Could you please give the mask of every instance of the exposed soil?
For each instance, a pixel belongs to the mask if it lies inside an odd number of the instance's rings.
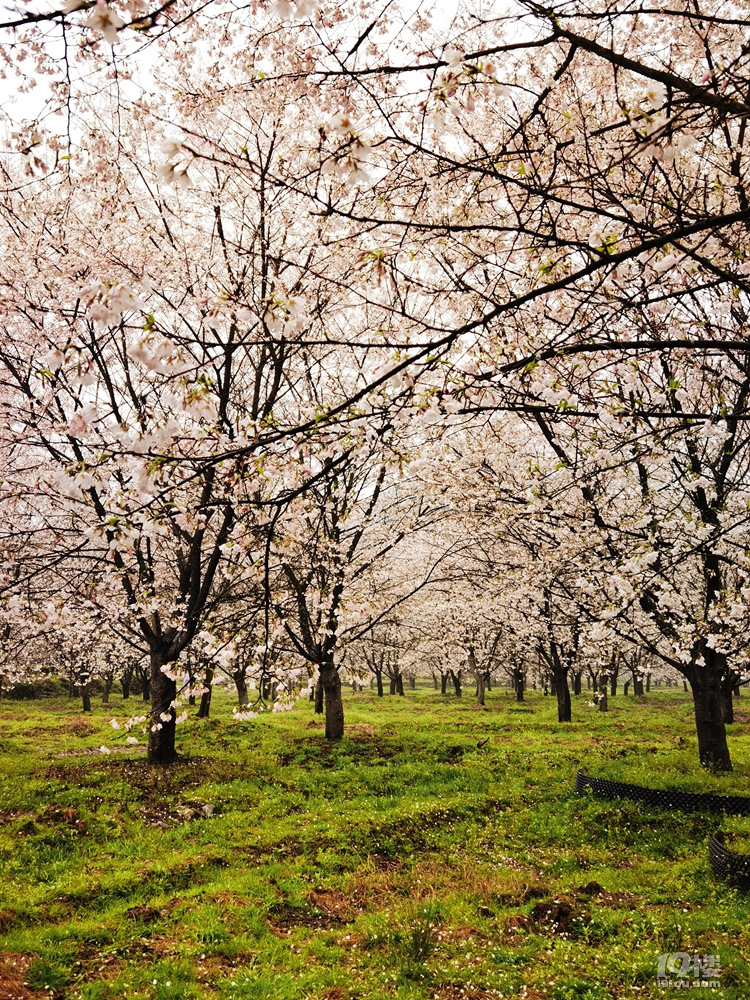
[[[44,995],[43,991],[33,990],[26,984],[26,976],[33,960],[28,956],[15,953],[0,953],[0,1000],[33,1000]]]

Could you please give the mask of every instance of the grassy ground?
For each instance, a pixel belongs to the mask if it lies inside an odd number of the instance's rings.
[[[652,693],[642,704],[618,694],[606,716],[575,699],[573,725],[558,726],[551,701],[532,691],[526,706],[516,706],[508,692],[492,692],[486,710],[422,689],[402,699],[347,694],[347,738],[328,746],[308,703],[285,715],[239,724],[229,719],[229,701],[218,696],[212,721],[189,720],[179,731],[186,760],[165,771],[147,768],[141,747],[128,747],[107,721],[124,710],[119,700],[84,719],[68,700],[0,704],[0,1000],[46,997],[87,1000],[366,1000],[485,1000],[502,997],[572,1000],[664,996],[655,979],[659,953],[719,954],[723,998],[750,996],[750,898],[713,881],[707,858],[707,838],[718,826],[738,838],[750,831],[750,819],[674,814],[627,802],[609,803],[574,797],[575,768],[654,786],[750,793],[750,711],[740,710],[730,737],[736,771],[732,777],[711,777],[697,768],[689,696],[673,689]]]

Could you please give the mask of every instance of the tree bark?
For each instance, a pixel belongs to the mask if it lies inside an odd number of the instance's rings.
[[[447,695],[448,673],[441,673],[441,695]]]
[[[599,684],[599,692],[598,707],[600,712],[608,712],[608,679],[607,675],[603,675]]]
[[[457,673],[450,669],[449,674],[454,686],[454,690],[456,697],[462,697],[461,674],[460,669]]]
[[[205,673],[203,685],[205,689],[201,697],[199,709],[196,717],[200,719],[209,718],[212,693],[212,684],[214,672],[213,667],[207,665]]]
[[[92,711],[91,704],[91,697],[90,692],[89,683],[88,681],[80,686],[80,692],[82,700],[82,709],[84,713],[89,713]]]
[[[403,674],[399,674],[397,678],[397,683],[396,681],[397,688],[397,692],[400,696],[404,696]]]
[[[152,651],[150,658],[150,674],[148,687],[151,699],[150,727],[148,747],[148,762],[154,764],[165,765],[173,763],[177,757],[175,745],[176,714],[172,704],[176,696],[176,682],[161,671],[165,661],[162,651]]]
[[[524,673],[522,669],[516,668],[513,676],[517,702],[524,702],[524,692],[525,688],[524,679]]]
[[[315,687],[315,701],[314,714],[324,714],[324,688],[319,674],[318,682]]]
[[[721,695],[722,717],[725,724],[733,724],[734,720],[733,691],[735,684],[735,676],[732,673],[721,678]]]
[[[377,672],[376,672],[375,676],[377,688],[377,696],[382,698],[384,694],[383,687],[382,670]]]
[[[108,705],[111,691],[113,684],[114,678],[110,675],[104,678],[104,689],[102,695],[102,705]]]
[[[582,674],[579,670],[573,673],[573,691],[574,695],[578,696],[581,694],[582,686]]]
[[[247,707],[249,703],[247,681],[244,671],[238,670],[233,675],[237,692],[239,709],[241,710]]]
[[[694,666],[689,679],[692,687],[700,764],[718,771],[732,771],[732,765],[726,738],[726,731],[722,711],[722,692],[721,685],[720,654],[716,654],[706,647],[703,652],[706,663],[704,667]]]
[[[485,678],[483,673],[479,671],[476,676],[476,700],[478,705],[483,706],[485,705]]]
[[[344,734],[344,715],[340,677],[338,671],[332,662],[326,662],[320,668],[320,684],[324,692],[325,714],[325,737],[330,740],[340,740]]]
[[[555,669],[553,676],[555,684],[555,691],[557,699],[558,713],[558,722],[571,722],[571,699],[567,679],[567,669]]]

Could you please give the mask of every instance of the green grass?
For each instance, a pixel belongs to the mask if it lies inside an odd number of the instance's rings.
[[[138,701],[100,706],[85,720],[67,699],[0,703],[0,982],[27,982],[20,996],[83,1000],[488,1000],[499,996],[572,1000],[664,996],[656,981],[657,954],[679,951],[719,954],[724,998],[750,996],[750,897],[714,882],[707,859],[707,837],[720,827],[737,846],[749,844],[750,818],[673,814],[629,802],[608,803],[574,796],[575,769],[645,785],[750,794],[750,712],[741,706],[729,739],[736,770],[732,776],[712,776],[698,767],[689,696],[672,688],[638,701],[618,695],[605,715],[574,698],[574,724],[557,725],[553,700],[531,691],[526,706],[517,706],[507,691],[491,691],[486,709],[422,688],[403,697],[378,699],[368,692],[346,695],[347,737],[338,745],[328,745],[308,702],[289,713],[240,724],[232,722],[230,699],[217,691],[211,721],[189,720],[178,732],[185,759],[166,771],[147,768],[142,747],[128,748],[107,721],[139,709]]]

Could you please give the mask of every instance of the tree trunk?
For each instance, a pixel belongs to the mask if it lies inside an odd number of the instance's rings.
[[[409,686],[410,690],[416,690],[416,679],[413,675],[409,679]]]
[[[718,771],[732,771],[732,765],[726,738],[725,724],[722,713],[721,671],[717,669],[719,656],[706,647],[703,652],[706,663],[704,667],[694,666],[691,671],[690,682],[692,686],[700,764]]]
[[[102,705],[109,705],[109,699],[114,679],[112,675],[104,677],[104,689],[102,695]]]
[[[457,673],[450,669],[449,673],[454,686],[454,690],[456,697],[462,697],[461,674],[461,670]]]
[[[437,676],[433,671],[432,673],[433,685],[435,690],[438,690],[439,684],[438,686],[438,681]]]
[[[246,677],[243,671],[239,670],[233,673],[233,678],[235,683],[238,699],[238,706],[241,711],[247,707],[249,703],[247,682]]]
[[[404,696],[403,674],[399,674],[397,678],[397,692],[400,696]]]
[[[331,661],[320,666],[320,685],[324,691],[325,714],[325,735],[328,740],[337,740],[342,738],[344,734],[344,716],[340,677],[338,671]]]
[[[441,694],[446,696],[447,692],[448,674],[441,674]]]
[[[150,690],[151,686],[150,677],[145,675],[142,682],[142,698],[144,702],[149,702],[151,699],[151,695]]]
[[[576,671],[573,675],[573,691],[574,695],[578,696],[581,694],[582,686],[582,675],[580,671]]]
[[[383,689],[382,669],[381,671],[376,672],[377,696],[382,698],[384,694]]]
[[[525,687],[524,680],[524,674],[522,669],[516,668],[513,676],[517,702],[524,702],[524,691]]]
[[[624,682],[623,690],[623,694],[627,697],[630,683],[629,679]]]
[[[647,693],[650,692],[651,678],[651,676],[649,672],[646,676],[646,685],[645,689]]]
[[[571,722],[571,703],[570,692],[567,680],[567,670],[563,669],[554,670],[555,691],[557,699],[558,713],[558,722]]]
[[[213,667],[207,665],[205,673],[203,685],[205,690],[201,696],[200,706],[196,717],[200,719],[209,718],[212,693],[212,683],[214,672]]]
[[[324,714],[324,687],[319,675],[318,683],[315,687],[315,703],[314,714]]]
[[[152,651],[150,658],[150,674],[148,687],[151,699],[150,727],[148,747],[148,762],[154,764],[166,765],[174,762],[177,758],[175,743],[176,714],[172,704],[176,696],[176,681],[167,676],[161,669],[165,662],[164,655],[159,651]]]
[[[80,692],[82,700],[82,711],[85,713],[89,713],[92,711],[90,690],[88,681],[80,686]]]
[[[734,676],[724,676],[721,681],[721,697],[722,717],[725,725],[734,723],[734,712],[732,692],[735,685],[735,681]]]
[[[600,712],[608,712],[608,676],[603,675],[599,684],[599,692],[598,707]]]
[[[483,706],[485,705],[485,679],[484,675],[481,671],[476,674],[476,700],[478,705]]]
[[[614,697],[617,693],[617,684],[618,678],[616,674],[612,674],[610,678],[610,696]]]

